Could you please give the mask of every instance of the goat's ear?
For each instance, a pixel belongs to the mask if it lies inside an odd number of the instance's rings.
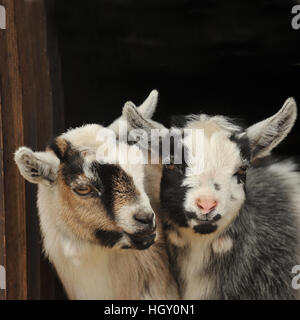
[[[268,155],[288,134],[291,130],[295,122],[297,115],[297,108],[295,100],[292,98],[288,98],[281,109],[274,115],[266,119],[251,126],[247,129],[247,133],[250,143],[251,148],[252,160]]]
[[[151,119],[156,109],[157,104],[158,100],[158,91],[156,90],[152,90],[151,92],[144,102],[138,107],[136,108],[138,109],[141,116],[147,119]],[[121,116],[110,124],[108,128],[112,130],[116,133],[118,134],[119,132],[119,127],[120,121],[125,120],[126,121],[126,119],[124,119],[124,116]]]
[[[32,183],[38,184],[39,183],[49,186],[55,183],[60,162],[58,158],[51,151],[43,152],[34,152],[30,149],[26,147],[21,147],[15,152],[15,156],[14,158],[17,165],[22,176],[27,180]]]
[[[156,90],[152,90],[151,92],[144,102],[137,108],[139,112],[143,117],[147,119],[151,119],[156,109],[158,101],[158,91]]]
[[[145,118],[140,112],[140,110],[131,102],[126,102],[126,103],[123,108],[122,114],[124,119],[128,123],[130,128],[135,129],[141,129],[145,131],[146,131],[149,136],[151,135],[151,130],[159,128],[159,125],[156,125],[156,123],[150,120]]]
[[[161,157],[161,159],[166,159],[164,158],[170,156],[160,152],[160,147],[166,139],[170,139],[170,130],[166,129],[163,125],[150,119],[146,119],[140,112],[139,108],[138,108],[131,102],[127,102],[123,109],[123,117],[127,122],[129,127],[134,130],[129,130],[129,140],[137,141],[140,147],[145,150],[151,150],[153,155],[156,155],[157,157]]]

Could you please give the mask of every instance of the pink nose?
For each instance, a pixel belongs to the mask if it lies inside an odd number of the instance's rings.
[[[198,198],[197,200],[196,198],[196,204],[198,208],[199,208],[202,214],[206,214],[213,210],[217,205],[217,201],[214,199],[203,198],[203,199]]]

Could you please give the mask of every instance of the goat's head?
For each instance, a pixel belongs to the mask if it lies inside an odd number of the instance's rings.
[[[267,119],[251,126],[245,130],[228,118],[221,116],[210,116],[202,114],[198,116],[188,116],[182,128],[170,129],[168,136],[174,131],[184,136],[181,144],[174,144],[175,152],[184,154],[184,160],[181,164],[172,163],[164,165],[161,187],[161,205],[169,221],[181,227],[191,229],[197,233],[203,234],[212,233],[217,230],[221,231],[236,217],[245,199],[245,193],[247,169],[254,160],[265,156],[284,139],[293,127],[297,113],[296,102],[290,97],[278,113]],[[154,127],[141,117],[135,108],[130,108],[128,118],[133,126],[145,129],[149,132]],[[194,143],[197,129],[202,129],[201,148]]]
[[[15,154],[15,160],[22,175],[30,182],[42,185],[42,188],[48,188],[48,192],[56,195],[60,217],[65,225],[77,238],[99,244],[107,247],[145,249],[154,243],[156,235],[155,228],[155,216],[144,189],[144,167],[141,163],[133,165],[120,163],[119,158],[122,154],[118,152],[113,162],[97,159],[96,154],[99,143],[96,137],[103,128],[97,125],[88,125],[68,131],[52,141],[45,152],[35,152],[25,147],[21,147]],[[142,152],[135,146],[127,146],[127,152]],[[119,143],[116,153],[121,146]]]

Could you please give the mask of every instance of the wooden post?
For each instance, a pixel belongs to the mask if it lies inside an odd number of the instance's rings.
[[[3,147],[2,126],[2,121],[1,112],[2,108],[1,101],[1,90],[0,92],[0,266],[2,269],[0,272],[2,272],[2,278],[4,275],[3,273],[5,269],[6,271],[6,260],[5,239],[5,213],[4,192],[4,182],[3,161]],[[0,286],[0,300],[2,300],[6,299],[6,291],[4,287]]]
[[[2,179],[4,188],[4,199],[0,200],[0,240],[5,238],[5,242],[0,243],[0,253],[3,246],[4,254],[1,258],[6,263],[7,279],[7,289],[5,294],[7,299],[38,299],[55,298],[56,294],[55,274],[41,255],[40,235],[36,207],[36,187],[25,182],[19,173],[13,160],[13,154],[19,146],[26,145],[35,150],[43,150],[48,140],[56,130],[62,130],[63,118],[63,111],[61,89],[59,71],[52,75],[53,56],[51,56],[53,44],[49,45],[46,9],[45,2],[41,0],[32,1],[22,0],[0,0],[0,4],[6,8],[6,30],[0,30],[0,83],[2,102],[1,107],[3,146],[3,164],[2,169],[3,177],[0,173],[0,189]]]

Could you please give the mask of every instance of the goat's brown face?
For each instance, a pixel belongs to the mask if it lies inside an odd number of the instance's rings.
[[[141,249],[146,249],[154,243],[156,235],[155,230],[155,216],[143,187],[143,166],[136,166],[132,170],[124,165],[104,163],[100,163],[96,160],[94,152],[78,150],[69,142],[59,137],[52,144],[50,148],[60,160],[60,165],[57,176],[57,185],[62,218],[65,223],[74,234],[80,238],[109,247],[126,249],[130,248]]]

